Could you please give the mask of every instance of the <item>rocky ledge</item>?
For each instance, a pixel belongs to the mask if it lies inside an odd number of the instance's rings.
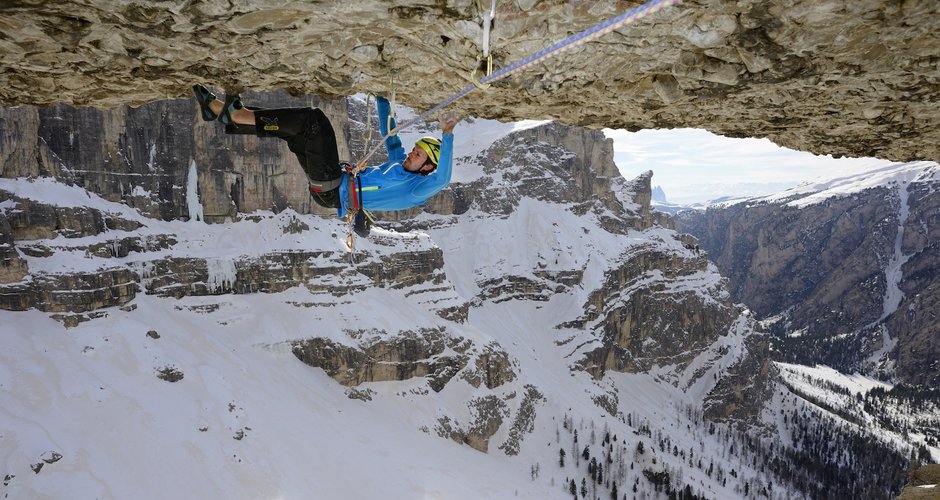
[[[940,4],[929,1],[898,2],[794,0],[788,2],[689,0],[494,85],[457,103],[454,108],[467,115],[504,120],[551,118],[573,125],[632,129],[694,127],[733,137],[766,137],[783,146],[823,154],[882,157],[895,160],[940,159],[940,39],[935,28]],[[442,2],[361,0],[350,2],[271,2],[247,0],[232,4],[103,0],[94,2],[7,2],[0,27],[0,105],[69,103],[78,106],[113,107],[187,96],[192,83],[205,82],[231,89],[286,90],[295,95],[345,96],[361,92],[389,92],[392,81],[400,103],[426,110],[468,84],[482,52],[483,26],[479,1],[463,0]],[[514,0],[498,3],[489,44],[498,70],[545,47],[635,7],[639,2],[591,2]]]
[[[347,250],[272,249],[244,255],[222,256],[191,256],[180,250],[190,236],[159,232],[146,224],[160,225],[161,221],[135,220],[92,207],[52,206],[16,196],[0,189],[0,201],[6,200],[0,218],[0,308],[10,310],[40,309],[71,325],[106,313],[105,308],[127,305],[139,293],[176,298],[195,296],[248,293],[277,293],[299,285],[313,292],[337,296],[348,295],[373,286],[404,290],[444,318],[459,322],[465,319],[468,305],[459,300],[445,281],[442,250],[426,242],[417,241],[401,246],[395,234],[373,236],[371,248],[358,251],[353,262]],[[244,217],[239,224],[258,225],[274,223],[285,236],[299,237],[323,232],[310,228],[296,212],[258,214]],[[188,227],[170,224],[162,229]],[[77,267],[76,262],[89,263]]]

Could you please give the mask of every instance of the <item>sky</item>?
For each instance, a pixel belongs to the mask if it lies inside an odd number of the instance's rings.
[[[699,129],[643,130],[635,133],[621,130],[604,129],[605,135],[614,140],[614,159],[623,176],[630,179],[648,170],[654,171],[652,186],[661,186],[669,202],[680,204],[702,203],[726,196],[748,197],[772,194],[821,177],[826,178],[865,171],[895,162],[871,158],[835,158],[779,147],[768,139],[741,139],[724,137]]]

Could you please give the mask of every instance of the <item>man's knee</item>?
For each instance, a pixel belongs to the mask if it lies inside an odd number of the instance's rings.
[[[325,113],[319,108],[309,108],[308,120],[309,124],[309,133],[311,136],[326,133],[333,134],[332,125]]]
[[[258,136],[272,136],[287,139],[294,137],[302,137],[307,138],[314,137],[320,133],[323,128],[323,119],[329,128],[329,124],[321,110],[314,108],[278,108],[259,110],[255,111]]]

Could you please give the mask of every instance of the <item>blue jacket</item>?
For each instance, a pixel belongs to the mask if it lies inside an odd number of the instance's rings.
[[[434,172],[426,176],[410,172],[401,166],[407,155],[398,136],[388,137],[385,142],[389,160],[381,165],[369,167],[359,174],[362,184],[362,203],[364,208],[371,211],[401,210],[411,208],[422,204],[449,184],[451,180],[453,157],[453,133],[443,134],[438,167]],[[382,136],[387,135],[390,110],[390,104],[385,98],[377,97],[378,120]],[[338,216],[343,217],[349,209],[349,174],[344,172],[339,191],[342,207],[338,209]],[[392,119],[392,129],[396,126]]]

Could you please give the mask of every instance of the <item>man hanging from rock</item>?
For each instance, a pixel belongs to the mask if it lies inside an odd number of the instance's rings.
[[[407,156],[398,135],[385,139],[389,160],[381,165],[370,167],[354,176],[340,164],[333,127],[320,108],[289,108],[263,109],[242,106],[239,95],[227,96],[224,103],[205,87],[197,84],[192,88],[200,107],[203,120],[223,122],[226,133],[257,135],[261,137],[276,137],[286,141],[290,150],[296,155],[309,181],[311,194],[316,203],[324,207],[337,209],[338,216],[343,217],[350,210],[355,210],[354,230],[361,236],[367,236],[372,223],[365,211],[403,210],[420,205],[448,185],[451,179],[453,154],[453,131],[458,118],[452,113],[444,114],[438,119],[443,132],[442,139],[427,137],[420,139]],[[396,127],[393,119],[389,125],[390,103],[380,96],[377,100],[378,118],[382,135],[387,135],[389,126]]]

